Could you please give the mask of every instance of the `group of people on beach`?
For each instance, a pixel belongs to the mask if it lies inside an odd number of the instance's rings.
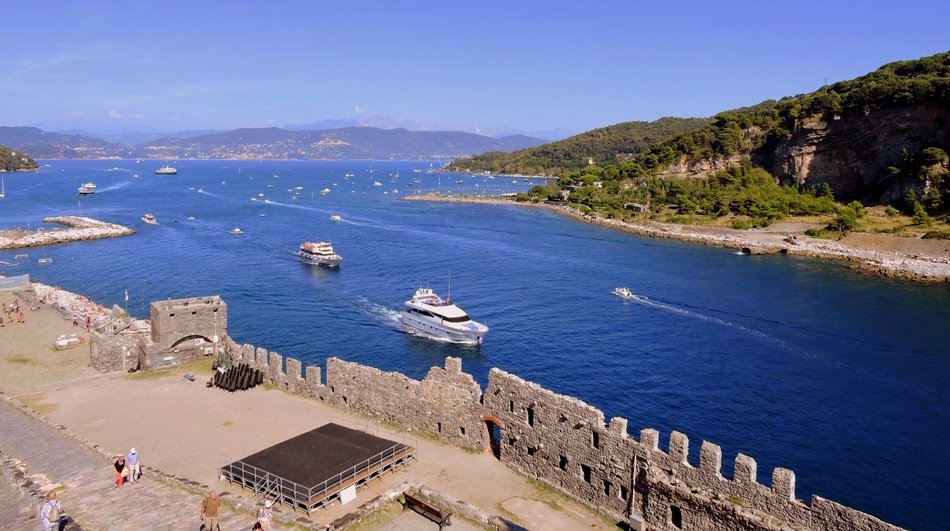
[[[118,455],[114,463],[115,475],[114,480],[115,484],[115,488],[120,488],[126,483],[133,483],[141,477],[140,459],[135,448],[131,448],[130,452],[126,455]]]
[[[19,299],[15,299],[11,304],[3,304],[2,308],[7,317],[6,322],[2,316],[0,316],[0,327],[5,327],[7,321],[14,323],[23,324],[25,321],[23,313],[20,308],[19,303]]]

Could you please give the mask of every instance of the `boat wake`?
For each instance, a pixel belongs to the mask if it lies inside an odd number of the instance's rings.
[[[112,185],[105,187],[98,188],[96,191],[97,194],[118,190],[126,187],[132,184],[131,180],[130,182],[123,182]]]
[[[635,302],[675,314],[735,329],[764,340],[777,343],[783,346],[787,346],[784,342],[757,330],[748,328],[744,326],[679,306],[654,300],[642,295],[634,294],[629,300]]]
[[[362,297],[358,302],[358,306],[361,312],[370,316],[378,322],[390,328],[402,330],[401,315],[401,311],[393,309],[377,303],[372,302]]]

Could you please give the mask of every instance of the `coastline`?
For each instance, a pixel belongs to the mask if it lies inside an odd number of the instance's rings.
[[[918,239],[886,235],[857,233],[837,241],[808,237],[801,231],[783,231],[764,229],[739,230],[716,227],[681,225],[649,221],[633,223],[586,214],[567,206],[544,203],[525,203],[493,197],[451,196],[430,193],[422,195],[408,196],[402,200],[419,201],[490,204],[538,208],[543,208],[578,221],[594,224],[642,236],[674,239],[736,249],[748,254],[785,254],[846,263],[853,269],[861,272],[919,282],[936,283],[950,283],[950,241],[931,241],[924,244]]]

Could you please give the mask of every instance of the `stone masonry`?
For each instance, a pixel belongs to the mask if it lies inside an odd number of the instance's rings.
[[[151,342],[167,350],[190,339],[218,337],[233,364],[244,362],[265,372],[265,382],[284,390],[444,440],[448,443],[494,454],[506,465],[543,482],[634,529],[689,530],[730,529],[774,530],[789,529],[897,530],[901,529],[867,514],[813,495],[810,505],[795,497],[795,472],[782,468],[773,469],[770,486],[758,484],[756,461],[742,454],[736,455],[733,478],[721,475],[721,448],[703,440],[698,466],[688,462],[689,441],[685,433],[671,432],[667,451],[660,450],[657,430],[642,429],[637,440],[628,434],[628,420],[616,416],[606,423],[601,411],[575,398],[560,395],[497,368],[491,369],[484,394],[472,376],[462,371],[461,358],[446,358],[445,367],[433,367],[422,380],[331,357],[327,360],[324,384],[320,366],[303,366],[300,361],[249,344],[240,345],[226,336],[226,305],[217,296],[152,303]]]

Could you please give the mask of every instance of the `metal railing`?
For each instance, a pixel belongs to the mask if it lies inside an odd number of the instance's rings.
[[[299,507],[309,513],[315,508],[337,495],[342,489],[352,484],[357,484],[410,458],[413,454],[413,448],[403,444],[397,443],[379,453],[352,466],[312,487],[307,487],[238,460],[220,468],[221,478],[240,485],[253,491],[266,498],[273,498],[274,503],[286,503],[295,508]]]

